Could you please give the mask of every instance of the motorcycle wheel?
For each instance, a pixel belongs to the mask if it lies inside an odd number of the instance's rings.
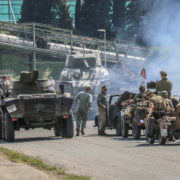
[[[149,145],[150,144],[154,144],[155,143],[155,139],[153,138],[148,138]]]
[[[164,137],[160,136],[158,140],[160,145],[165,145],[166,143],[166,137]]]

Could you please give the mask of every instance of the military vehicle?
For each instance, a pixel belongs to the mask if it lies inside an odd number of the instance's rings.
[[[146,126],[147,131],[146,135],[150,144],[154,144],[156,139],[157,139],[160,145],[164,145],[165,144],[167,140],[172,140],[174,135],[176,135],[176,139],[180,139],[179,138],[179,133],[177,138],[177,133],[179,130],[178,128],[178,131],[175,131],[175,126],[173,130],[172,123],[173,125],[176,121],[176,117],[170,117],[170,115],[168,112],[162,111],[157,111],[155,112],[154,112],[148,121],[147,128]]]
[[[126,107],[122,108],[122,113],[121,111],[122,117],[121,125],[122,131],[122,136],[123,138],[127,138],[129,134],[129,131],[131,128],[132,132],[132,133],[135,139],[140,139],[141,135],[141,130],[144,130],[145,128],[145,118],[148,113],[148,106],[149,102],[144,100],[145,101],[138,102],[135,104],[131,104]]]
[[[73,88],[73,95],[76,95],[79,91],[83,90],[87,86],[91,86],[94,91],[102,85],[106,84],[109,82],[108,71],[102,66],[99,54],[92,53],[86,54],[82,54],[77,52],[75,53],[67,56],[65,67],[61,73],[60,76],[60,82],[61,84],[66,83],[71,83]]]
[[[97,115],[96,101],[97,97],[96,96],[98,93],[102,85],[108,85],[109,81],[109,74],[107,70],[102,66],[101,62],[100,55],[97,53],[82,54],[78,52],[74,53],[70,54],[72,55],[67,55],[66,64],[65,62],[65,67],[61,73],[60,76],[60,84],[64,85],[69,88],[65,88],[67,92],[72,92],[73,97],[74,96],[79,92],[84,90],[86,86],[91,86],[93,90],[93,101],[92,108],[89,113],[88,119],[93,119],[95,115],[96,113]],[[77,107],[74,103],[73,110],[75,112],[77,111]],[[67,89],[69,89],[69,91],[67,91]]]
[[[12,88],[12,92],[10,96],[0,101],[0,105],[2,113],[2,118],[0,122],[0,138],[9,142],[14,141],[15,137],[15,130],[19,130],[23,128],[27,130],[31,128],[42,128],[49,129],[54,128],[55,136],[61,136],[69,138],[73,137],[74,130],[73,125],[73,120],[70,111],[72,103],[72,98],[64,95],[64,94],[55,93],[48,90],[49,84],[48,80],[42,79],[43,80],[38,79],[38,71],[34,70],[33,72],[22,72],[19,81],[14,81]]]

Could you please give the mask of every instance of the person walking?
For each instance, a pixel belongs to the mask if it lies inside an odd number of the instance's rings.
[[[78,111],[77,110],[76,126],[76,136],[79,136],[80,130],[81,127],[81,134],[84,135],[85,133],[84,134],[84,129],[86,126],[87,118],[89,109],[90,109],[92,102],[92,94],[91,96],[92,89],[89,85],[88,87],[86,87],[85,91],[79,92],[75,98],[74,99],[75,102],[79,104]]]
[[[97,102],[99,114],[99,127],[98,134],[101,135],[107,135],[105,134],[106,124],[107,108],[107,103],[108,105],[107,98],[107,93],[108,89],[107,86],[102,86],[101,91],[102,92],[98,95]]]

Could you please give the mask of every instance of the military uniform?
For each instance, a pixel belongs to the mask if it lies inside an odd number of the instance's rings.
[[[106,126],[106,119],[107,111],[106,113],[107,109],[106,110],[107,106],[108,102],[107,99],[107,95],[101,92],[98,96],[97,102],[99,115],[99,131],[100,133],[104,133]],[[106,107],[106,108],[103,108],[103,106]]]
[[[80,130],[80,126],[82,130],[86,127],[86,123],[89,109],[90,109],[92,101],[92,95],[88,92],[81,92],[75,97],[74,101],[78,103],[79,103],[78,112],[77,111],[76,127],[78,132]]]
[[[143,102],[141,101],[144,100],[146,98],[144,94],[145,93],[140,92],[139,94],[135,95],[134,99],[133,100],[134,105],[135,104],[139,102]]]
[[[163,76],[161,80],[157,82],[156,86],[156,90],[159,92],[166,91],[168,92],[169,96],[171,96],[172,86],[172,82],[166,78],[167,74],[166,72],[162,71],[160,72],[161,76]]]

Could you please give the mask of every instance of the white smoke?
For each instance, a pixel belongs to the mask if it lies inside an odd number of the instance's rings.
[[[144,24],[143,33],[146,40],[150,46],[154,46],[155,53],[149,59],[147,63],[147,75],[149,80],[159,80],[159,71],[162,70],[167,71],[169,79],[173,81],[173,93],[177,94],[180,93],[180,77],[179,73],[180,69],[179,70],[180,60],[180,10],[180,0],[155,0],[152,9],[144,19]]]

